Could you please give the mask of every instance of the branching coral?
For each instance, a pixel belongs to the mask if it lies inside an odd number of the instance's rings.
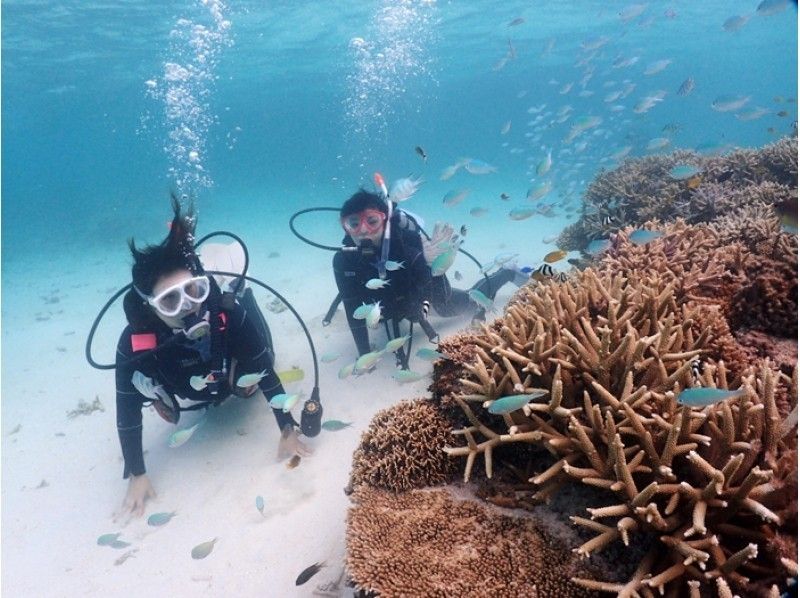
[[[374,417],[368,429],[362,436],[359,446],[354,454],[350,486],[355,487],[365,483],[375,487],[398,491],[444,483],[454,466],[441,451],[449,439],[450,423],[428,402],[419,399],[412,401],[404,401],[390,408],[379,411]]]
[[[790,469],[777,467],[777,462],[797,456],[781,437],[781,418],[775,400],[776,374],[768,367],[739,379],[748,392],[732,404],[722,403],[700,410],[676,404],[676,392],[695,383],[726,388],[731,381],[723,362],[708,365],[701,374],[692,372],[694,359],[704,351],[710,328],[694,333],[692,321],[676,303],[676,283],[643,274],[631,280],[587,270],[565,285],[552,283],[522,289],[503,317],[474,339],[478,348],[476,361],[466,367],[459,401],[469,425],[454,432],[467,438],[466,445],[445,448],[451,456],[467,455],[466,479],[478,455],[484,455],[487,476],[492,476],[492,451],[501,444],[523,443],[541,445],[555,457],[553,465],[530,480],[538,489],[534,497],[547,501],[563,484],[576,481],[611,492],[619,500],[612,505],[589,510],[590,518],[574,517],[573,522],[597,533],[575,551],[587,556],[618,540],[628,544],[633,533],[653,533],[658,541],[631,580],[625,583],[579,580],[588,588],[628,595],[689,590],[688,579],[707,587],[718,577],[733,587],[756,591],[748,576],[771,583],[777,581],[786,567],[766,550],[758,551],[782,527],[780,509],[791,509]],[[502,415],[504,431],[482,422],[476,413],[506,395],[532,394],[539,385],[550,389],[549,398]]]
[[[582,566],[577,558],[551,538],[543,536],[536,519],[511,516],[473,501],[456,500],[446,490],[418,491],[396,494],[364,486],[353,493],[354,505],[347,515],[347,569],[357,588],[370,595],[443,597],[462,596],[487,597],[508,596],[538,598],[590,597],[595,594],[570,582],[570,577]]]

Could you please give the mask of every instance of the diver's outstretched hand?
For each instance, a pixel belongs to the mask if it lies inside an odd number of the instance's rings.
[[[426,239],[422,239],[423,251],[426,263],[430,266],[436,258],[450,247],[450,242],[455,232],[450,224],[444,224],[437,222],[435,226],[430,240]]]
[[[283,429],[281,435],[278,448],[278,453],[277,457],[279,460],[296,455],[303,457],[308,457],[313,454],[313,450],[308,447],[299,440],[299,435],[296,429],[290,424],[286,424]]]
[[[129,482],[127,493],[120,510],[114,518],[130,515],[138,517],[144,513],[145,504],[148,499],[156,497],[156,493],[147,475],[143,474],[138,476],[131,476]]]

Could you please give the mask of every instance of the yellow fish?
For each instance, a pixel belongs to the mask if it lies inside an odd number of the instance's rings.
[[[299,464],[301,460],[301,458],[299,455],[295,455],[291,457],[291,458],[287,463],[286,467],[288,468],[286,469],[292,469],[296,468]]]
[[[283,384],[300,381],[304,379],[304,371],[300,368],[294,367],[291,369],[282,371],[277,373],[280,380]]]
[[[687,188],[691,189],[695,189],[699,187],[702,181],[701,177],[698,175],[696,175],[686,180]]]
[[[549,253],[545,256],[543,261],[547,263],[553,263],[561,260],[565,258],[568,254],[568,252],[561,250],[557,250]]]

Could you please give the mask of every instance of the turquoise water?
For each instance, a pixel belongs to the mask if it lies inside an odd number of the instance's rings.
[[[61,2],[12,0],[3,4],[2,52],[2,226],[3,262],[7,265],[75,251],[117,250],[127,236],[152,239],[161,235],[168,212],[167,192],[183,179],[181,190],[196,195],[203,231],[223,225],[258,234],[265,227],[279,244],[294,243],[285,224],[292,210],[317,205],[338,205],[377,169],[390,180],[411,174],[425,176],[426,184],[408,207],[432,220],[447,217],[471,222],[467,210],[480,205],[490,209],[486,222],[525,234],[536,229],[535,219],[513,224],[506,215],[516,199],[521,201],[547,148],[553,148],[553,199],[571,183],[576,197],[600,166],[611,166],[609,155],[630,144],[632,155],[645,155],[649,139],[670,136],[673,144],[663,149],[763,145],[790,131],[797,104],[773,100],[797,97],[797,10],[791,1],[774,15],[757,14],[758,1],[617,3],[597,2],[356,2],[347,4],[310,2]],[[170,121],[166,116],[166,63],[197,67],[197,76],[185,83],[201,114],[179,105]],[[498,167],[494,175],[474,176],[461,172],[448,182],[439,181],[440,172],[461,157],[476,157]],[[457,186],[474,189],[470,199],[454,210],[443,210],[440,197]],[[603,122],[566,145],[563,139],[580,116],[600,116]],[[750,96],[739,112],[717,112],[710,106],[718,96]],[[169,132],[188,127],[199,154],[195,163],[187,158],[192,145],[169,139]],[[660,90],[666,94],[651,110],[637,115],[632,110],[642,98]],[[628,97],[607,103],[604,99],[627,82],[636,85]],[[751,16],[739,30],[727,31],[722,25],[734,15]],[[544,105],[543,129],[530,138],[536,115],[527,110]],[[690,75],[697,85],[687,97],[675,95],[679,85]],[[672,61],[662,72],[645,76],[646,66],[660,60]],[[548,125],[566,104],[573,108],[564,122]],[[735,117],[760,108],[766,112],[752,121]],[[430,156],[426,165],[413,150],[420,144]],[[614,60],[635,59],[634,65],[613,68]],[[672,122],[680,128],[667,136],[661,129]],[[509,204],[497,200],[501,191],[513,195]],[[641,14],[627,21],[620,17],[642,9]],[[508,120],[513,124],[505,136],[499,131]],[[325,241],[336,243],[335,228]],[[204,180],[195,180],[199,162]],[[606,41],[595,51],[582,49]]]

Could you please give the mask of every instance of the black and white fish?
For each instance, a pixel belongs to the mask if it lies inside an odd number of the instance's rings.
[[[415,148],[415,152],[422,158],[424,162],[427,162],[427,155],[424,149],[420,146],[416,146]]]

